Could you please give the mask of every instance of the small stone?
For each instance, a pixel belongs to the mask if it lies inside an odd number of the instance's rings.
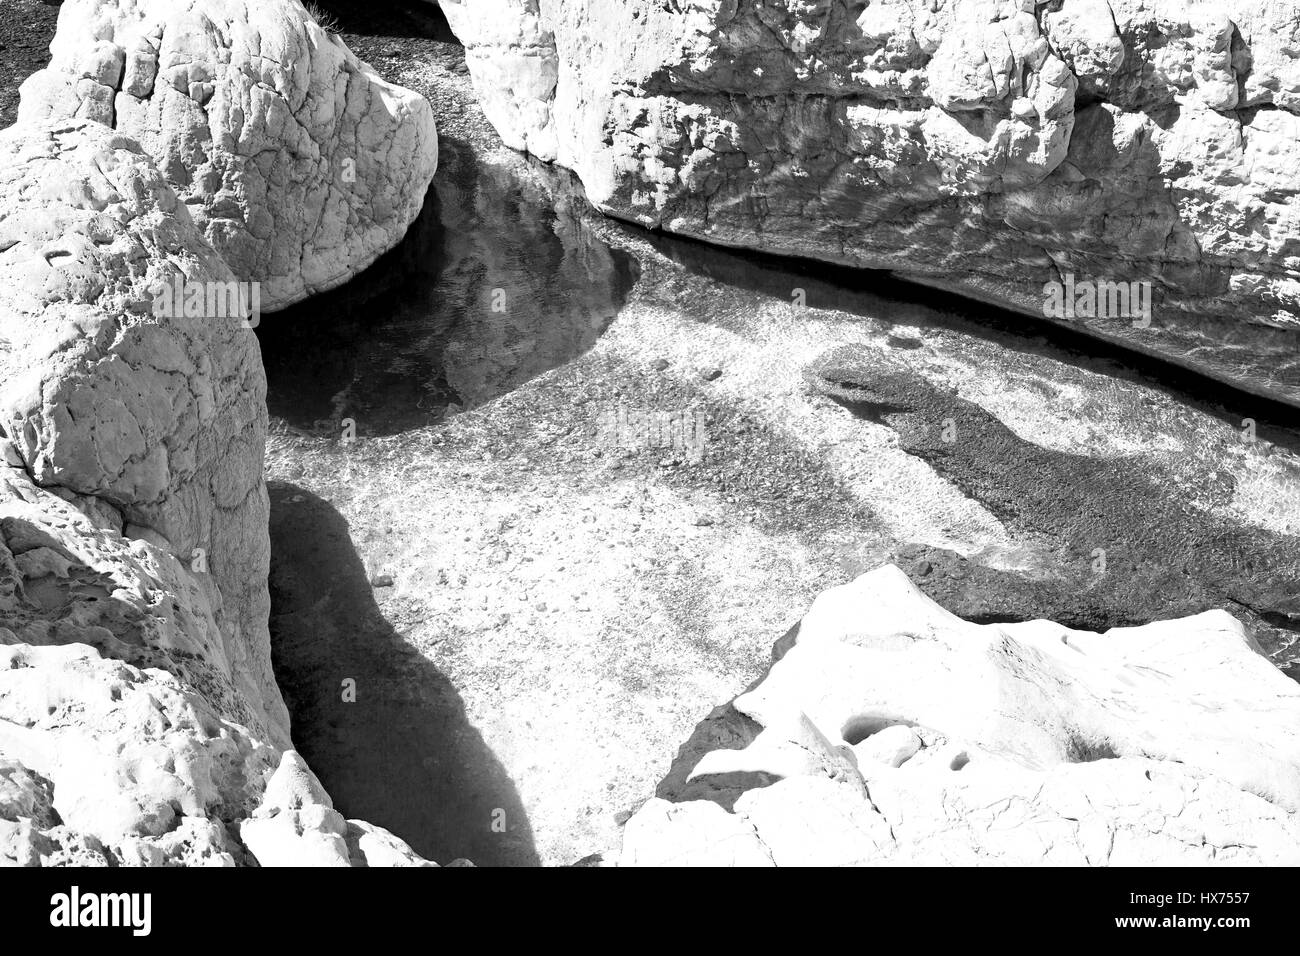
[[[370,584],[376,588],[385,588],[394,586],[394,580],[392,576],[388,574],[376,574],[370,578]]]
[[[886,342],[889,347],[907,350],[913,350],[922,348],[924,343],[919,339],[909,336],[892,334],[887,337]]]
[[[714,524],[714,519],[706,515],[700,515],[695,518],[694,522],[695,526],[702,527],[708,527]]]
[[[921,577],[929,575],[932,571],[932,564],[927,560],[921,560],[916,563],[914,570],[916,576]]]
[[[717,367],[713,367],[706,370],[702,373],[702,378],[707,381],[713,381],[719,379],[723,373],[721,369]]]
[[[623,826],[633,815],[631,811],[623,810],[614,814],[614,821],[617,826]]]
[[[669,367],[670,363],[665,359],[659,358],[652,363],[652,367],[657,371],[664,371]]]

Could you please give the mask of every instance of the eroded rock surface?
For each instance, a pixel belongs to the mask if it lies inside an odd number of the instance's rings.
[[[1291,864],[1300,860],[1300,688],[1270,665],[1237,621],[1222,610],[1098,634],[1040,621],[995,626],[966,623],[923,596],[896,567],[884,566],[817,598],[790,645],[760,682],[701,724],[674,766],[675,786],[644,805],[626,826],[622,865],[975,864]]]
[[[101,528],[153,543],[184,564],[189,586],[202,592],[215,623],[210,652],[235,683],[253,726],[274,742],[288,743],[288,718],[271,671],[267,628],[268,504],[262,470],[266,423],[265,382],[254,332],[239,318],[155,318],[155,296],[161,288],[217,288],[236,279],[198,231],[181,203],[137,142],[94,122],[75,121],[65,125],[14,127],[0,135],[0,318],[0,422],[33,480],[79,505]]]
[[[1050,281],[1151,283],[1152,316],[1098,312],[1071,318],[1097,335],[1198,368],[1244,388],[1300,403],[1300,258],[1295,153],[1300,134],[1300,10],[1262,0],[1061,0],[1036,4],[1030,0],[829,0],[807,4],[564,0],[442,0],[441,7],[465,47],[485,111],[508,144],[577,170],[596,204],[609,213],[717,242],[898,272],[1041,317]]]
[[[315,863],[337,830],[349,865],[421,861],[397,837],[367,825],[337,820],[309,770],[288,750],[288,717],[271,673],[267,627],[267,497],[262,471],[266,421],[264,376],[253,333],[241,316],[156,316],[156,295],[177,277],[207,287],[236,281],[137,142],[98,123],[16,126],[0,135],[0,490],[0,861],[28,865],[203,865]]]
[[[397,242],[419,211],[437,163],[437,138],[431,109],[426,99],[383,81],[335,36],[320,27],[296,0],[128,0],[71,0],[63,5],[49,66],[23,84],[20,123],[79,117],[107,124],[139,140],[189,209],[204,234],[240,279],[261,282],[261,308],[274,309],[345,282]]]
[[[6,442],[7,465],[0,467],[0,865],[429,865],[396,836],[362,821],[344,821],[300,757],[269,742],[224,669],[219,635],[204,593],[175,558],[156,545],[103,528],[58,495],[34,485]]]

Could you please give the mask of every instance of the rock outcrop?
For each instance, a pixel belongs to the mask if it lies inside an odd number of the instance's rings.
[[[794,634],[777,646],[773,666],[760,682],[700,724],[659,793],[632,817],[625,830],[621,865],[1002,864],[1139,865],[1162,864],[1296,864],[1300,858],[1300,688],[1268,663],[1236,620],[1222,610],[1097,635],[1043,621],[982,625],[963,622],[923,596],[896,567],[885,566],[820,596]]]
[[[20,124],[81,117],[106,124],[138,140],[154,159],[211,244],[241,280],[260,282],[260,307],[270,311],[347,281],[398,242],[418,213],[437,164],[437,138],[431,108],[425,98],[383,81],[333,34],[320,27],[296,0],[69,0],[63,5],[48,67],[28,78],[21,91]]]
[[[266,427],[265,384],[256,338],[242,316],[207,317],[208,293],[238,287],[235,277],[198,231],[181,203],[137,142],[94,122],[75,121],[64,125],[14,127],[0,135],[0,423],[32,479],[82,508],[106,532],[150,543],[179,561],[177,573],[210,610],[212,629],[181,626],[196,642],[177,649],[203,657],[238,688],[228,696],[249,709],[231,714],[279,744],[288,743],[288,717],[271,673],[267,627],[268,501],[262,471]],[[173,296],[177,288],[204,296],[204,315],[154,316],[160,292]]]
[[[1057,321],[1077,323],[1091,333],[1201,370],[1240,387],[1300,404],[1300,183],[1293,174],[1300,132],[1300,10],[1264,0],[1071,0],[896,0],[744,3],[565,0],[441,0],[441,7],[462,42],[486,112],[508,144],[575,169],[598,207],[620,217],[725,244],[881,269]]]
[[[239,285],[138,143],[96,122],[18,125],[0,134],[0,526],[0,863],[122,865],[315,862],[319,828],[340,832],[350,864],[418,858],[395,837],[361,824],[337,824],[316,783],[312,805],[326,808],[262,850],[258,838],[281,825],[283,767],[299,767],[298,781],[310,775],[288,750],[288,718],[270,667],[267,627],[268,507],[262,468],[266,423],[265,382],[256,342],[244,312],[158,309],[168,290],[224,291]],[[250,843],[240,833],[255,814]]]

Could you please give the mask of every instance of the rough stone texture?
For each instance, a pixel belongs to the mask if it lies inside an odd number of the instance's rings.
[[[248,862],[237,836],[237,822],[255,807],[278,752],[254,731],[260,718],[243,703],[225,668],[220,638],[205,592],[164,548],[104,528],[53,492],[35,486],[21,466],[0,466],[0,863],[106,865],[231,864]]]
[[[968,624],[931,602],[893,566],[884,566],[817,598],[792,643],[761,681],[733,702],[731,718],[712,714],[678,756],[679,791],[651,800],[627,823],[622,865],[714,864],[795,865],[860,864],[1297,864],[1300,854],[1300,688],[1273,669],[1235,619],[1221,611],[1096,634],[1041,621],[998,625]]]
[[[437,140],[431,108],[424,98],[383,81],[336,36],[321,28],[296,0],[70,0],[63,5],[49,66],[23,84],[19,123],[76,117],[98,121],[138,139],[186,204],[205,235],[240,279],[261,282],[261,308],[274,309],[345,282],[398,241],[419,211],[437,163]]]
[[[605,212],[716,242],[887,270],[1042,316],[1046,283],[1071,273],[1078,279],[1152,282],[1155,319],[1147,329],[1126,318],[1076,319],[1092,333],[1199,369],[1244,388],[1300,403],[1300,265],[1295,144],[1300,137],[1300,10],[1266,0],[1060,0],[1038,5],[1029,0],[820,0],[811,3],[629,0],[442,0],[441,7],[465,47],[485,111],[508,144],[573,168]]]
[[[267,784],[262,803],[241,829],[242,838],[262,866],[436,866],[414,853],[408,845],[387,831],[361,821],[345,820],[308,766],[296,752],[286,751]]]
[[[267,627],[268,503],[262,472],[266,422],[264,377],[254,333],[238,318],[158,318],[153,315],[154,294],[182,274],[186,283],[227,283],[235,278],[191,222],[188,212],[136,142],[99,124],[80,120],[48,127],[18,125],[0,135],[0,407],[0,424],[34,482],[75,503],[103,530],[150,542],[180,563],[164,591],[195,590],[209,609],[213,625],[181,652],[201,655],[232,682],[243,708],[228,712],[273,743],[288,744],[288,718],[271,670]],[[38,569],[63,581],[68,571],[48,554]]]
[[[263,851],[240,836],[247,824],[255,841],[294,817],[276,819],[295,778],[315,779],[288,746],[287,714],[271,673],[267,629],[268,509],[262,470],[266,421],[264,376],[255,338],[240,318],[160,317],[153,315],[154,292],[178,271],[190,282],[223,283],[235,280],[136,141],[99,124],[80,120],[64,125],[14,127],[0,135],[0,475],[0,865],[220,865],[321,862],[310,819]],[[354,865],[423,863],[403,843],[383,830],[345,821],[339,824],[343,863]],[[334,823],[317,783],[318,826]]]

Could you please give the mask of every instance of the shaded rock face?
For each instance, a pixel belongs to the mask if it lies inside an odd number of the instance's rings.
[[[1104,865],[1290,863],[1300,862],[1300,689],[1269,664],[1235,619],[1221,611],[1098,634],[1040,621],[999,625],[967,624],[924,597],[898,569],[886,565],[819,597],[763,680],[697,727],[662,788],[626,825],[622,865],[984,864]]]
[[[182,274],[187,284],[224,285],[235,278],[199,232],[176,195],[136,142],[100,124],[79,120],[66,124],[16,126],[0,134],[0,486],[0,861],[31,865],[219,865],[316,861],[337,835],[347,864],[423,862],[400,841],[377,828],[336,820],[319,785],[289,750],[288,717],[271,672],[267,628],[268,509],[262,466],[266,422],[264,376],[253,333],[240,316],[155,316],[156,292]]]
[[[1243,388],[1300,403],[1300,274],[1294,146],[1300,133],[1300,11],[1261,0],[1056,0],[1048,4],[986,0],[834,0],[794,5],[773,2],[607,3],[575,0],[445,0],[440,5],[462,42],[486,112],[507,143],[574,169],[605,212],[725,244],[888,270],[1033,314],[1080,324],[1093,334],[1193,366]],[[1076,301],[1085,283],[1136,281],[1151,310],[1108,294],[1105,306]],[[1078,309],[1056,309],[1052,282],[1061,283]]]
[[[23,83],[19,123],[77,117],[101,122],[138,139],[193,215],[203,234],[241,280],[260,282],[260,308],[272,310],[343,283],[396,243],[418,213],[437,163],[437,139],[430,106],[424,98],[384,81],[311,18],[296,0],[186,0],[70,0],[62,7],[50,65]]]

